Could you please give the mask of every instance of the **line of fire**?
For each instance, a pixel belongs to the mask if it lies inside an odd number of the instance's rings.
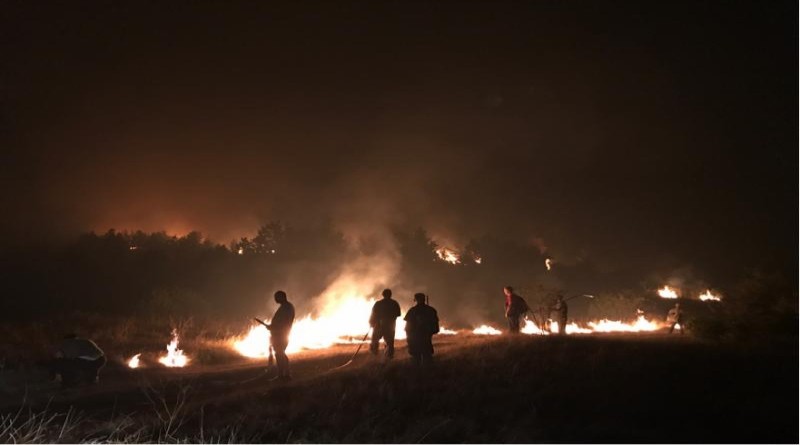
[[[798,0],[713,0],[269,1],[4,0],[0,10],[0,443],[800,443],[800,240],[798,105]]]
[[[311,313],[298,317],[293,326],[286,351],[288,354],[325,349],[337,345],[357,344],[367,342],[363,337],[371,331],[369,322],[372,309],[377,300],[363,289],[376,289],[379,283],[371,282],[369,277],[361,277],[348,274],[335,280],[316,301],[321,307]],[[655,333],[672,332],[676,327],[683,333],[682,326],[670,321],[669,313],[648,313],[637,307],[626,320],[613,320],[608,318],[575,320],[570,318],[563,329],[563,334],[576,335],[620,333]],[[247,332],[225,339],[224,343],[243,357],[254,359],[264,359],[270,355],[270,331],[264,323],[254,323]],[[562,332],[554,313],[557,309],[549,303],[531,308],[524,316],[519,332],[525,335],[554,335]],[[192,365],[191,354],[179,348],[179,334],[174,328],[164,352],[144,351],[147,357],[158,358],[149,366],[183,367]],[[723,302],[722,295],[709,289],[691,295],[691,290],[665,285],[651,291],[653,297],[665,300],[706,302],[710,304]],[[492,336],[504,334],[504,328],[485,323],[470,327],[448,328],[446,313],[441,317],[444,325],[437,334],[448,336]],[[476,267],[482,264],[482,257],[474,251],[464,255],[453,248],[436,247],[431,251],[435,254],[434,261],[456,267],[468,262]],[[274,248],[253,249],[253,243],[245,239],[232,244],[231,250],[238,255],[245,255],[245,246],[249,245],[247,252],[256,255],[277,255]],[[142,358],[143,352],[138,352],[126,360],[128,368],[139,369],[148,365]],[[400,318],[395,326],[394,339],[406,340],[405,321]],[[554,268],[554,260],[546,256],[542,268],[549,274]],[[590,299],[589,304],[596,296],[588,294],[566,296],[566,300]],[[557,295],[564,301],[564,296],[553,290],[547,297],[555,304]],[[131,245],[127,248],[133,254],[139,254],[139,245]]]

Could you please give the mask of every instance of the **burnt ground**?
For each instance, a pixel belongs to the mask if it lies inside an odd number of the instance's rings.
[[[355,349],[350,345],[293,357],[294,379],[286,385],[267,381],[263,361],[239,361],[211,366],[194,366],[184,369],[151,368],[130,370],[119,364],[111,364],[104,370],[102,383],[94,387],[64,390],[31,380],[24,392],[9,384],[15,377],[7,373],[0,408],[5,413],[20,412],[72,413],[81,422],[58,440],[193,441],[328,442],[638,442],[673,443],[700,442],[755,442],[798,443],[798,348],[743,349],[704,343],[687,337],[652,334],[556,338],[532,336],[510,337],[440,336],[437,342],[437,362],[427,370],[413,368],[401,344],[395,360],[388,363],[363,351],[352,365],[336,370]]]

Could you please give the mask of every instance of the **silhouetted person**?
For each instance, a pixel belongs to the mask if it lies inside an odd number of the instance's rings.
[[[376,302],[373,306],[369,322],[373,329],[370,348],[370,352],[375,356],[378,351],[380,338],[383,338],[386,345],[386,349],[385,353],[388,358],[393,358],[394,354],[394,343],[396,324],[396,320],[401,314],[399,305],[396,301],[391,299],[392,293],[391,289],[384,289],[382,292],[383,299]]]
[[[672,334],[676,325],[678,325],[680,329],[680,334],[684,334],[684,321],[683,312],[680,307],[680,303],[676,303],[674,307],[668,311],[667,321],[670,325],[669,334]]]
[[[562,335],[566,333],[566,327],[568,315],[568,306],[564,300],[563,295],[559,294],[557,297],[555,305],[553,306],[553,310],[557,313],[558,317],[558,334]]]
[[[51,374],[61,375],[61,385],[67,387],[79,384],[90,384],[99,383],[99,371],[107,362],[104,352],[91,340],[78,337],[74,334],[68,334],[55,349],[54,353],[55,357],[51,363]]]
[[[407,336],[408,351],[416,365],[427,365],[431,363],[433,354],[432,335],[439,333],[439,323],[437,311],[426,303],[426,295],[422,293],[418,293],[413,296],[417,304],[409,310],[404,318],[406,322],[405,328]]]
[[[530,309],[522,297],[514,293],[512,286],[507,286],[503,289],[505,296],[505,315],[508,321],[509,332],[513,334],[520,332],[520,326],[523,315]]]
[[[278,373],[275,379],[286,380],[290,380],[291,376],[289,366],[289,360],[286,351],[289,341],[289,337],[295,316],[295,310],[293,305],[288,302],[286,293],[283,291],[277,291],[274,295],[275,302],[280,305],[273,316],[270,324],[268,328],[271,334],[270,339],[275,355]]]

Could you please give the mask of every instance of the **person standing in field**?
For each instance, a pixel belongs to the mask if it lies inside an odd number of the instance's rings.
[[[289,337],[295,316],[295,311],[294,306],[288,301],[286,292],[278,290],[274,295],[274,301],[280,305],[273,316],[270,324],[268,328],[270,331],[270,341],[275,354],[278,374],[273,380],[277,379],[286,381],[291,379],[291,375],[289,367],[289,360],[286,351],[289,341]]]
[[[421,293],[415,293],[414,298],[416,305],[409,310],[404,318],[406,322],[405,328],[407,336],[408,351],[416,365],[427,365],[431,364],[433,352],[432,336],[440,331],[437,311],[426,303],[427,298],[425,294]]]
[[[520,332],[522,318],[529,309],[528,305],[522,297],[516,294],[511,286],[507,286],[503,289],[505,297],[505,315],[508,321],[509,333],[516,334]]]
[[[392,292],[389,288],[382,291],[383,299],[376,302],[373,306],[369,322],[372,329],[372,335],[370,347],[370,351],[373,355],[377,355],[379,347],[379,342],[382,337],[386,346],[385,353],[387,358],[391,359],[394,355],[394,344],[396,324],[396,320],[401,314],[399,305],[396,301],[392,299]]]
[[[104,352],[92,340],[81,338],[74,334],[68,334],[55,349],[54,358],[50,366],[51,374],[60,376],[62,386],[69,387],[79,384],[94,384],[99,382],[99,371],[107,362]]]
[[[562,335],[566,333],[566,327],[568,315],[568,307],[564,299],[563,295],[559,294],[558,293],[555,305],[553,306],[553,310],[557,313],[558,317],[558,334]]]
[[[667,322],[670,326],[669,330],[669,334],[672,334],[677,324],[680,329],[680,334],[684,334],[684,321],[683,312],[680,307],[680,303],[676,303],[674,307],[669,310],[667,317]]]

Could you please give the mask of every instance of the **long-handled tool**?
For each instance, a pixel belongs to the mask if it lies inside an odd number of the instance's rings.
[[[273,367],[275,359],[274,358],[274,348],[270,343],[269,348],[268,363],[264,373],[260,373],[254,377],[238,382],[239,385],[246,384],[257,380],[262,378],[266,376]],[[269,330],[271,329],[271,326],[262,320],[258,318],[252,318],[257,322],[263,325]]]
[[[584,294],[580,295],[576,295],[568,298],[564,300],[565,302],[571,300],[575,298],[582,297],[590,298],[591,299],[596,298],[592,295]]]
[[[272,368],[274,364],[275,359],[274,356],[274,349],[271,343],[269,347],[268,366],[268,370]],[[269,330],[271,331],[271,326],[262,320],[258,318],[254,318],[254,320],[263,325]]]
[[[528,311],[528,312],[533,320],[534,324],[539,328],[539,335],[544,335],[544,326],[539,324],[534,312],[532,311]]]
[[[252,319],[266,327],[269,330],[271,330],[271,326],[267,323],[264,321],[258,318],[255,317]]]
[[[371,327],[364,336],[358,346],[358,347],[355,352],[347,362],[340,366],[331,369],[331,371],[343,368],[351,364],[352,363],[362,347],[371,331],[373,331]]]

